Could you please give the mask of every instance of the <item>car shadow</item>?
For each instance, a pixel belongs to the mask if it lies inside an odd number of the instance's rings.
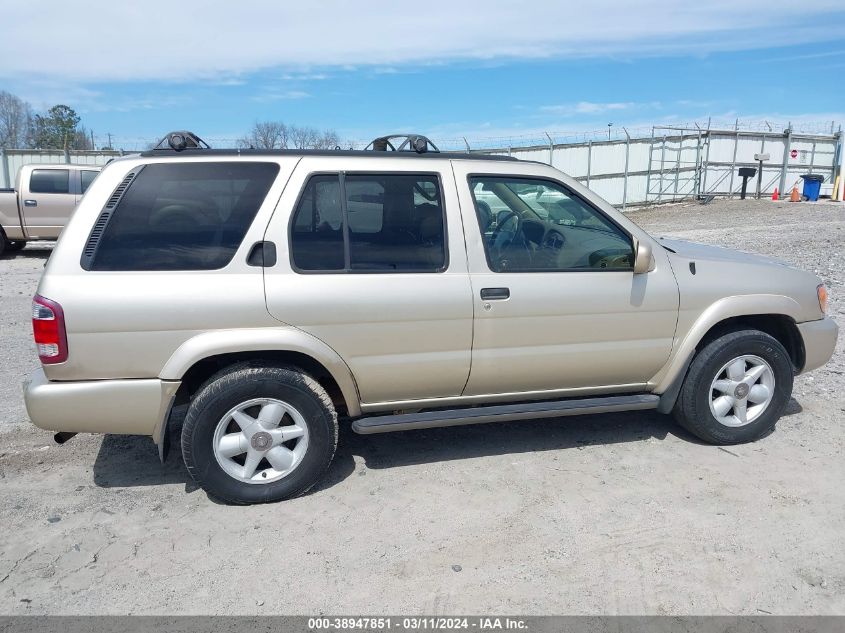
[[[0,259],[4,260],[21,259],[35,259],[47,261],[54,248],[50,247],[29,247],[25,247],[23,250],[15,252],[7,252],[0,256]]]
[[[450,427],[364,436],[354,432],[347,420],[342,421],[336,454],[326,474],[309,494],[331,488],[353,474],[356,469],[356,458],[363,461],[366,468],[376,470],[407,467],[419,464],[471,459],[481,457],[550,451],[571,451],[586,447],[645,441],[651,439],[663,440],[670,435],[694,444],[707,445],[675,423],[672,417],[652,411],[641,411]],[[164,464],[159,461],[158,450],[149,437],[137,436],[106,435],[101,444],[93,469],[95,485],[106,488],[183,484],[187,493],[199,490],[183,466],[179,439],[180,427],[177,423],[170,428],[170,452]],[[803,411],[801,406],[793,397],[787,405],[784,416],[791,416]]]
[[[675,426],[672,419],[652,411],[644,412],[612,413],[450,427],[370,435],[357,435],[348,424],[342,428],[336,459],[356,456],[362,458],[367,468],[379,469],[500,455],[576,449],[591,445],[607,445],[640,441],[654,438],[662,440],[669,434],[688,436],[686,432]]]
[[[95,485],[106,488],[121,487],[152,486],[163,484],[184,484],[187,492],[191,492],[197,488],[184,466],[178,441],[178,436],[174,438],[171,433],[171,452],[163,464],[159,459],[158,448],[149,437],[129,435],[105,435],[94,463],[93,474]]]

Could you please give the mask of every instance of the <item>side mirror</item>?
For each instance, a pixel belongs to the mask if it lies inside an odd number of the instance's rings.
[[[634,245],[635,256],[633,273],[636,274],[647,273],[654,270],[655,264],[651,245],[634,238]]]

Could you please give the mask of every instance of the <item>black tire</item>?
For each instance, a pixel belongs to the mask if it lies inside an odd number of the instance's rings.
[[[7,249],[8,242],[4,233],[0,228],[0,257],[2,257],[4,253]]]
[[[692,362],[673,410],[673,414],[680,425],[690,432],[708,443],[720,445],[738,444],[754,441],[769,434],[782,414],[791,396],[794,374],[794,368],[788,352],[775,338],[758,330],[742,330],[729,333],[713,340],[700,350]],[[774,376],[774,393],[767,407],[754,419],[746,425],[734,427],[721,424],[710,409],[711,387],[718,371],[728,362],[743,355],[753,355],[765,360],[771,368]]]
[[[337,416],[331,400],[323,387],[311,377],[293,368],[253,365],[238,365],[215,375],[201,387],[190,404],[181,435],[183,458],[191,477],[210,495],[233,504],[246,504],[274,502],[302,495],[318,482],[328,467],[334,455],[338,436]],[[215,429],[227,412],[240,404],[256,398],[273,398],[289,404],[301,414],[308,428],[308,446],[298,465],[285,477],[269,483],[249,483],[236,479],[225,471],[216,458],[213,446]]]
[[[20,240],[16,240],[14,241],[7,241],[6,248],[8,252],[18,252],[22,250],[25,246],[27,242]]]

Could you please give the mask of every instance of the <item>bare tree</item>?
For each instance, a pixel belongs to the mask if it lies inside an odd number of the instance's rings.
[[[242,148],[269,149],[332,149],[339,145],[339,138],[336,132],[332,130],[321,131],[313,127],[288,125],[278,121],[267,121],[263,122],[256,122],[249,133],[237,141],[238,146]]]
[[[265,122],[256,122],[248,135],[238,140],[238,145],[243,148],[268,149],[284,149],[288,147],[290,132],[288,126],[281,122],[273,121],[267,121]]]
[[[291,128],[291,146],[296,149],[314,149],[319,140],[319,131],[314,128],[305,126],[296,126]]]
[[[78,150],[94,150],[95,148],[92,139],[92,132],[84,127],[80,127],[74,134],[71,140],[71,148]]]
[[[20,98],[5,91],[0,91],[0,147],[13,149],[18,148],[27,148],[31,142],[32,119],[32,107]]]
[[[340,146],[340,139],[337,133],[333,130],[325,130],[320,136],[317,146],[320,149],[334,149]]]

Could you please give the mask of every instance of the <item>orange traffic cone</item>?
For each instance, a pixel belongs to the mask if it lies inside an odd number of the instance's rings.
[[[774,201],[780,200],[779,199],[779,191],[777,187],[775,187],[774,192],[771,199]]]
[[[790,202],[798,202],[800,201],[800,197],[798,191],[797,186],[793,186],[792,191],[790,195]]]

